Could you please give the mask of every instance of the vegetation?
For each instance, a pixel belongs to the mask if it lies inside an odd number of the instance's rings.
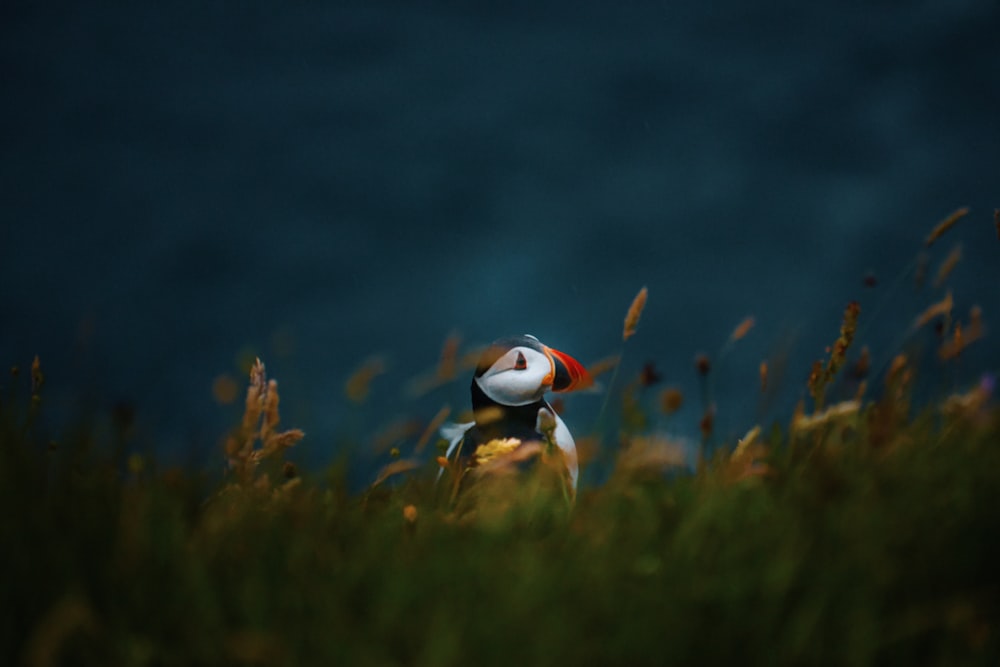
[[[365,494],[349,495],[343,467],[304,474],[282,458],[304,435],[296,430],[279,431],[277,382],[267,380],[261,363],[252,366],[244,419],[223,447],[231,468],[223,483],[191,470],[165,469],[135,454],[119,451],[88,431],[48,443],[37,426],[44,378],[37,359],[29,375],[13,371],[0,408],[0,482],[2,557],[0,663],[32,665],[184,665],[211,664],[307,665],[598,664],[1000,664],[1000,417],[993,376],[933,404],[913,407],[914,364],[900,353],[879,378],[871,377],[867,350],[848,358],[860,312],[852,303],[828,358],[817,362],[807,382],[812,411],[802,404],[786,426],[754,427],[741,439],[688,469],[679,444],[643,428],[646,406],[635,388],[656,383],[652,367],[621,389],[621,435],[608,481],[568,498],[549,465],[505,467],[502,448],[490,453],[489,469],[460,470],[421,451],[448,414],[446,409],[429,421],[409,458],[394,455]],[[978,312],[963,325],[951,319],[951,294],[916,319],[915,328],[941,323],[939,363],[948,363],[984,332]],[[648,293],[644,288],[628,312],[623,339],[633,335]],[[843,368],[863,378],[852,395],[832,391]],[[665,413],[677,409],[684,397],[667,387],[655,404]],[[455,376],[457,345],[449,340],[439,375]],[[362,401],[366,384],[355,376],[347,389]],[[702,437],[712,438],[711,404],[707,402]],[[748,318],[732,333],[730,346],[754,325]],[[456,475],[475,482],[455,498]],[[711,364],[701,357],[697,370],[707,377]],[[768,382],[766,363],[761,363],[761,387]]]

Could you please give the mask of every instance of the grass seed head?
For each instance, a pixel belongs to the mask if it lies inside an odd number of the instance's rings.
[[[936,288],[942,286],[950,274],[961,259],[962,255],[962,243],[957,243],[942,262],[933,281],[933,286]]]
[[[734,342],[739,340],[746,336],[749,331],[755,326],[755,318],[752,316],[748,316],[738,324],[730,336],[730,340]]]
[[[345,383],[344,391],[348,399],[354,403],[359,404],[363,403],[369,395],[372,381],[386,371],[386,364],[383,358],[376,356],[367,360],[356,370],[349,377]]]
[[[925,247],[929,247],[939,238],[952,227],[962,218],[969,213],[969,207],[963,207],[956,210],[943,220],[930,232],[925,241]]]
[[[623,342],[627,340],[636,333],[637,327],[642,313],[647,301],[648,293],[647,287],[642,287],[634,298],[628,310],[624,321],[623,336]]]
[[[932,304],[926,309],[915,319],[913,327],[915,329],[921,328],[933,320],[938,317],[942,317],[946,320],[950,319],[950,315],[954,304],[952,292],[949,290],[943,299]]]

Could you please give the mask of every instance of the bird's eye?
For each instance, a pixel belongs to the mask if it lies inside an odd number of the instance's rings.
[[[514,370],[527,370],[527,362],[522,352],[518,352],[514,367]]]

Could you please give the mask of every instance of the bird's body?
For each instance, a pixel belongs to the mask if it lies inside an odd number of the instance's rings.
[[[475,421],[463,424],[451,424],[442,429],[442,435],[450,441],[446,456],[451,461],[457,461],[461,470],[464,462],[474,462],[477,452],[494,443],[510,443],[509,449],[533,442],[554,445],[559,449],[571,493],[575,493],[578,476],[578,462],[575,442],[568,428],[543,396],[548,391],[569,391],[589,386],[592,382],[584,367],[571,357],[545,345],[532,336],[525,335],[496,340],[484,353],[478,365],[471,384],[472,407]]]

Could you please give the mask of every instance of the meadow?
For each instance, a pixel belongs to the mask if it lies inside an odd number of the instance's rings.
[[[322,470],[301,470],[285,459],[287,448],[309,446],[301,431],[280,425],[278,388],[258,359],[248,370],[244,417],[219,449],[229,468],[223,478],[199,470],[167,467],[122,446],[110,431],[79,426],[53,439],[44,427],[44,359],[11,371],[4,384],[0,417],[0,497],[3,503],[0,662],[13,665],[185,665],[720,664],[1000,664],[1000,415],[993,374],[928,401],[915,398],[920,375],[954,362],[969,344],[989,344],[981,313],[955,314],[950,292],[904,326],[933,332],[936,348],[931,363],[902,349],[877,373],[854,335],[861,314],[855,304],[841,304],[843,325],[805,383],[807,398],[781,423],[753,425],[735,442],[718,442],[707,402],[699,457],[692,465],[677,442],[647,427],[646,413],[673,411],[685,398],[657,385],[651,368],[636,378],[618,377],[615,362],[605,365],[615,434],[585,435],[610,469],[605,482],[584,487],[569,500],[545,462],[511,476],[503,464],[456,497],[452,480],[477,471],[456,470],[434,453],[439,414],[411,436],[408,452],[390,451],[389,461],[363,493],[350,493],[344,461]],[[644,290],[627,310],[622,342],[636,333],[647,296]],[[344,389],[363,400],[365,370]],[[455,350],[442,356],[443,375],[455,373]],[[753,325],[752,319],[737,326],[730,339],[735,344]],[[957,217],[932,230],[927,247],[957,221]],[[711,359],[698,359],[697,369],[707,376]],[[761,363],[760,386],[767,384],[767,364]]]

